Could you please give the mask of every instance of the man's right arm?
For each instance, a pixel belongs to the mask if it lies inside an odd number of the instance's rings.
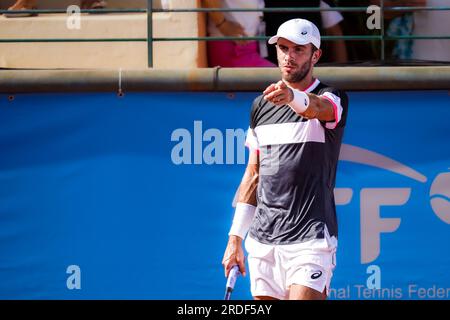
[[[232,226],[229,233],[229,238],[226,250],[225,251],[222,263],[224,267],[225,276],[228,276],[229,271],[234,265],[238,265],[242,274],[245,275],[245,263],[244,254],[242,246],[242,242],[246,235],[253,219],[256,207],[257,201],[256,195],[259,177],[259,155],[257,150],[251,149],[250,150],[249,160],[242,180],[239,189],[238,196],[238,200]]]
[[[250,150],[249,160],[242,180],[239,189],[238,198],[238,202],[249,204],[255,206],[257,205],[257,199],[256,195],[259,177],[259,151],[251,149]]]

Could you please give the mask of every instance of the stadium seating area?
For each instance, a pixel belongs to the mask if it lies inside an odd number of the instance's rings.
[[[207,46],[205,41],[153,41],[149,55],[147,14],[145,10],[148,4],[147,0],[132,0],[128,1],[108,0],[107,9],[142,9],[141,12],[117,12],[101,14],[82,13],[79,28],[69,27],[74,17],[64,13],[40,13],[36,16],[9,18],[0,14],[0,68],[50,69],[82,68],[109,69],[113,68],[134,69],[144,69],[150,66],[163,69],[200,68],[208,66]],[[432,61],[449,61],[450,39],[403,40],[395,42],[394,38],[386,41],[383,50],[379,39],[353,41],[354,39],[344,42],[349,56],[344,63],[363,63],[376,64],[382,57],[381,52],[384,51],[383,64],[397,64],[422,65]],[[447,36],[450,11],[428,11],[409,12],[402,17],[396,12],[398,19],[392,19],[392,12],[385,15],[385,35],[390,36]],[[152,17],[152,32],[154,38],[194,38],[208,36],[208,18],[205,12],[153,12]],[[343,12],[343,21],[339,23],[344,36],[378,36],[381,30],[368,30],[366,23],[368,15],[364,12]],[[174,9],[199,8],[203,5],[202,0],[153,0],[153,8],[160,9],[164,7]],[[54,1],[48,0],[38,0],[38,9],[54,9],[65,10],[70,5],[78,2],[69,0]],[[450,4],[450,0],[429,0],[428,6],[440,6]],[[7,10],[16,0],[5,0],[0,3],[0,10]],[[354,5],[349,1],[337,0],[333,2],[340,7]],[[374,0],[365,0],[356,4],[361,7],[377,2]],[[325,50],[328,54],[337,51],[330,47]],[[324,41],[325,46],[337,41]],[[415,26],[415,30],[410,30],[411,22]],[[323,56],[321,63],[328,62]],[[91,41],[99,38],[103,41]],[[35,41],[47,39],[51,41]]]
[[[69,42],[65,43],[57,42],[0,43],[0,68],[122,68],[127,69],[146,68],[148,64],[147,53],[147,42],[143,41],[136,42],[130,41],[123,42]],[[81,29],[68,29],[67,24],[67,14],[40,14],[34,17],[16,18],[10,18],[0,15],[0,39],[59,39],[126,38],[147,38],[147,13],[110,13],[106,14],[82,14]],[[205,44],[197,41],[179,41],[177,42],[154,42],[153,63],[155,68],[185,68],[206,67],[206,61]],[[198,13],[153,13],[153,37],[192,37],[205,36],[205,23],[204,14]],[[126,8],[147,8],[147,1],[135,0],[129,1],[109,0],[107,9]],[[56,6],[55,1],[39,1],[39,9],[65,9],[75,1],[65,0],[60,0]],[[199,0],[171,0],[170,4],[171,8],[196,8],[199,4]],[[1,1],[1,9],[7,9],[14,0]],[[161,8],[161,1],[154,1],[154,8]]]

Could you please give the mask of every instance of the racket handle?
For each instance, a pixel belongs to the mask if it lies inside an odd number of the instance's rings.
[[[231,296],[231,291],[227,288],[225,295],[224,300],[230,300]]]
[[[229,300],[231,295],[232,290],[233,291],[237,278],[240,274],[239,267],[238,265],[234,265],[231,269],[228,276],[227,281],[226,287],[225,300]]]

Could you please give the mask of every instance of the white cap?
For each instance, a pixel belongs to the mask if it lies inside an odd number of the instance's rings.
[[[296,19],[289,20],[280,25],[276,35],[271,37],[268,41],[269,44],[276,44],[279,38],[284,38],[295,43],[299,45],[305,45],[311,43],[318,49],[320,48],[321,38],[320,33],[318,29],[315,24],[307,20],[298,18]]]

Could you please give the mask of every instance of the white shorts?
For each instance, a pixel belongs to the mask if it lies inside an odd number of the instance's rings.
[[[336,265],[336,258],[337,238],[329,236],[327,229],[325,239],[316,239],[301,243],[281,245],[270,245],[261,243],[248,236],[245,242],[245,248],[248,253],[248,262],[251,285],[251,290],[252,296],[268,296],[280,299],[287,299],[289,295],[289,287],[294,284],[302,285],[313,289],[322,292],[326,289],[327,295],[329,289],[333,271]]]

